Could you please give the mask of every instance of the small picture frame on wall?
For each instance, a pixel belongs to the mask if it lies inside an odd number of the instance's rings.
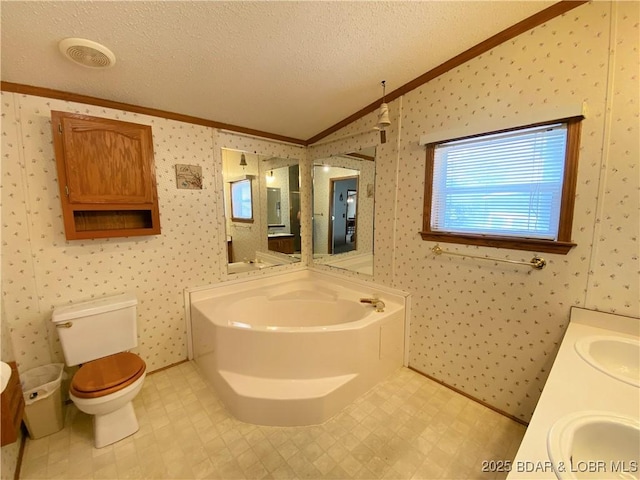
[[[176,185],[178,189],[202,189],[202,167],[197,165],[175,164],[176,174]]]

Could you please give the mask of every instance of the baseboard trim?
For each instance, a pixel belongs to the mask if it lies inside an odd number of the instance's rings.
[[[168,369],[172,368],[181,364],[189,362],[188,358],[183,360],[169,365],[168,365],[152,371],[148,372],[148,375],[152,375]]]
[[[409,365],[407,368],[449,389],[459,394],[464,396],[473,401],[489,409],[516,422],[525,426],[525,427],[529,425],[529,423],[506,412],[491,405],[486,402],[479,399],[463,391],[444,382]]]

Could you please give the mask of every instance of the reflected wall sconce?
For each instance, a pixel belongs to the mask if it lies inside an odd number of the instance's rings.
[[[344,198],[342,193],[340,193],[339,199],[341,202],[344,201]]]

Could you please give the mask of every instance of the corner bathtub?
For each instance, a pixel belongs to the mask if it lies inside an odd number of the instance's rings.
[[[190,354],[203,374],[212,384],[229,410],[241,421],[256,424],[286,426],[319,424],[327,420],[402,365],[404,353],[405,312],[406,294],[397,291],[324,272],[304,270],[247,281],[227,283],[188,291],[191,338]],[[386,305],[384,312],[377,312],[371,305],[359,303],[360,297],[379,297]]]

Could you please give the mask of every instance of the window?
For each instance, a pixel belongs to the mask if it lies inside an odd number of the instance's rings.
[[[428,144],[425,190],[425,204],[422,237],[427,240],[566,254],[575,244],[571,243],[571,229],[575,191],[581,116],[570,119]]]
[[[253,223],[252,202],[252,182],[249,178],[244,180],[235,181],[230,183],[231,209],[231,221]]]

